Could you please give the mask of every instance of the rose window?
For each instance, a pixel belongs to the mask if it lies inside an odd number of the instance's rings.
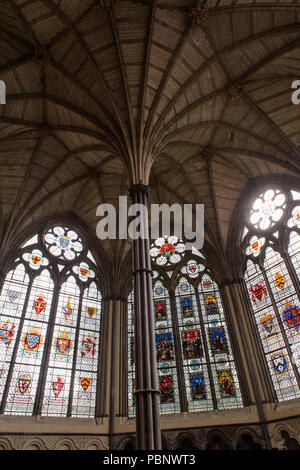
[[[150,253],[152,259],[156,264],[161,265],[177,264],[182,258],[185,252],[185,246],[183,242],[173,235],[168,237],[163,237],[158,239],[153,243],[151,248]]]
[[[250,221],[253,226],[258,229],[262,230],[266,230],[274,226],[281,218],[284,212],[286,205],[286,196],[279,190],[267,190],[258,197],[255,201],[250,212]]]

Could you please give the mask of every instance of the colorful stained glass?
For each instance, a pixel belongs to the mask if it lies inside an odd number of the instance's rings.
[[[150,255],[153,261],[157,264],[161,266],[165,266],[177,264],[181,259],[185,251],[185,246],[183,242],[173,235],[169,237],[163,237],[156,240],[152,245],[150,251]]]
[[[283,290],[285,286],[285,279],[283,275],[281,273],[277,272],[276,272],[274,277],[274,281],[276,285],[279,289]]]
[[[184,358],[187,359],[194,359],[199,358],[203,355],[203,351],[202,347],[200,330],[190,330],[186,331],[183,331],[181,334],[183,353]]]
[[[5,321],[0,324],[0,343],[6,346],[10,346],[15,336],[15,333],[16,325],[9,320]]]
[[[170,360],[174,360],[174,353],[173,338],[172,333],[167,332],[169,333],[159,333],[155,335],[155,339],[157,355],[157,362],[162,362]]]
[[[209,332],[211,348],[213,354],[221,353],[225,353],[227,352],[226,339],[225,332],[223,327],[211,327],[213,328],[209,328]]]
[[[291,214],[291,218],[289,219],[287,223],[288,227],[295,227],[300,228],[300,206],[297,206],[293,208]]]
[[[74,231],[67,227],[54,227],[49,230],[45,235],[44,240],[46,246],[51,253],[59,258],[65,259],[70,261],[74,259],[82,252],[83,248],[83,243],[81,237]]]
[[[283,320],[289,328],[294,329],[298,329],[300,326],[300,309],[299,307],[292,304],[292,302],[286,302],[284,311],[282,315]]]
[[[227,371],[220,371],[218,374],[218,378],[222,397],[224,398],[233,397],[235,396],[235,392],[234,383],[231,371],[229,370],[225,370]]]
[[[22,394],[23,395],[28,394],[29,392],[32,380],[32,378],[30,374],[22,374],[19,376],[18,383],[18,392]]]
[[[260,255],[263,245],[264,247],[265,242],[265,238],[259,238],[256,236],[254,236],[250,238],[249,243],[246,249],[246,253],[247,255],[251,255],[255,257],[257,257]]]
[[[181,302],[182,316],[185,317],[191,317],[194,315],[193,306],[193,302],[191,298],[187,297],[185,298],[181,298]]]
[[[187,274],[190,278],[196,278],[199,274],[200,273],[205,270],[205,266],[202,264],[197,263],[195,260],[189,260],[185,266],[181,269],[181,271],[183,274]]]
[[[262,336],[264,340],[268,339],[278,334],[278,332],[275,326],[274,317],[269,313],[265,313],[260,319],[260,323],[262,326],[265,334],[266,335]]]
[[[71,277],[61,286],[57,307],[53,303],[54,289],[61,285],[60,275],[65,277],[64,266],[84,250],[83,243],[77,232],[61,227],[55,227],[47,231],[45,237],[40,234],[36,235],[23,245],[19,259],[27,263],[27,275],[22,263],[6,275],[0,297],[0,399],[7,388],[7,398],[3,405],[5,414],[32,415],[37,392],[45,391],[40,404],[42,416],[67,416],[71,389],[73,387],[71,409],[72,416],[94,417],[98,365],[96,360],[98,348],[101,308],[101,296],[95,283],[90,281],[90,271],[86,273],[81,265],[80,276],[89,278],[87,290],[82,293],[76,283],[75,278]],[[55,256],[64,260],[65,265],[53,265],[49,268],[49,260],[45,255],[45,247]],[[43,384],[41,370],[44,365],[46,357],[49,357],[49,366]],[[89,383],[89,387],[81,385],[78,375],[85,379],[85,384]],[[54,324],[53,333],[49,333],[49,323]],[[54,282],[52,275],[53,272],[60,273]],[[79,357],[74,361],[75,349]],[[69,263],[69,272],[75,267]],[[13,351],[15,359],[12,365],[11,361]],[[82,305],[82,312],[79,312],[79,305]],[[18,345],[14,340],[20,338]],[[76,328],[80,329],[76,337]]]
[[[78,275],[79,279],[83,282],[87,282],[90,278],[94,278],[95,276],[95,274],[93,270],[91,269],[90,268],[88,263],[84,262],[83,262],[78,266],[74,266],[73,269],[74,273]]]
[[[22,343],[24,349],[30,356],[34,353],[38,352],[41,346],[43,341],[43,337],[40,332],[40,328],[35,326],[36,327],[32,327],[24,334],[23,338]]]
[[[253,303],[260,302],[261,302],[264,297],[268,295],[266,287],[264,281],[260,280],[255,284],[250,284],[249,291],[251,295],[251,300]]]
[[[286,244],[282,237],[286,235],[286,231],[298,226],[299,206],[286,203],[294,199],[296,193],[275,189],[269,191],[265,200],[260,196],[261,201],[251,212],[252,216],[257,218],[258,211],[264,211],[265,216],[255,221],[254,226],[261,229],[268,228],[269,234],[264,244],[265,250],[262,264],[247,263],[245,274],[245,280],[252,302],[252,308],[258,332],[264,349],[266,361],[277,397],[281,401],[300,397],[299,380],[300,364],[297,358],[300,351],[300,335],[298,334],[300,323],[299,299],[296,292],[293,279],[294,275],[299,277],[300,269],[299,259],[300,247],[300,236],[291,230],[288,234],[289,240],[288,249],[283,255],[274,248],[277,243]],[[262,300],[255,298],[255,285]],[[264,295],[258,288],[259,284],[264,286]],[[284,228],[284,232],[279,230],[278,221]],[[290,257],[291,264],[286,262],[286,257]],[[261,280],[263,276],[265,280],[265,285]],[[288,356],[290,350],[293,357]],[[278,241],[274,242],[274,235]]]
[[[35,270],[35,271],[39,269],[43,266],[48,266],[49,262],[47,258],[45,258],[41,250],[37,249],[36,249],[31,252],[32,253],[27,253],[23,254],[23,259],[28,263],[31,268],[31,269]]]
[[[287,356],[281,353],[275,353],[271,358],[271,363],[272,367],[276,374],[277,374],[281,375],[286,373],[288,369],[288,361]]]
[[[208,315],[214,315],[218,314],[218,309],[217,302],[214,296],[212,295],[208,295],[205,299],[206,311]]]
[[[172,376],[168,375],[169,376],[164,376],[160,377],[160,382],[159,386],[160,390],[160,397],[161,403],[173,403],[174,401],[174,389],[173,385]]]
[[[194,374],[190,374],[190,382],[192,393],[192,397],[193,401],[198,400],[206,400],[207,397],[205,384],[203,375],[201,373],[198,373]]]
[[[155,302],[155,318],[157,321],[160,320],[165,320],[166,318],[166,307],[164,302],[162,301],[157,301],[159,302]]]
[[[175,303],[170,300],[170,291],[162,283],[160,279],[174,279],[174,275],[169,266],[176,263],[172,258],[176,253],[176,240],[165,237],[153,242],[151,255],[153,262],[160,265],[160,272],[166,267],[166,276],[156,272],[153,289],[155,328],[155,340],[157,355],[157,369],[160,392],[160,410],[162,414],[175,413],[180,412],[180,394],[185,394],[189,411],[199,411],[228,408],[242,407],[243,403],[222,306],[221,298],[217,284],[213,281],[207,268],[193,259],[186,261],[184,266],[178,268],[178,284],[175,290]],[[132,292],[128,299],[128,402],[129,416],[135,416],[135,402],[133,393],[134,375],[134,363],[133,359],[134,343],[134,322],[131,314],[134,310],[134,298]],[[184,390],[177,380],[178,368],[183,372],[184,382]],[[227,379],[223,373],[221,390],[219,375],[219,371],[227,373]],[[195,282],[198,277],[199,289],[195,289],[190,282]],[[193,253],[198,256],[205,260],[198,251]],[[217,397],[214,401],[212,390],[213,388]],[[181,253],[186,253],[184,248]],[[180,262],[180,257],[175,261]]]

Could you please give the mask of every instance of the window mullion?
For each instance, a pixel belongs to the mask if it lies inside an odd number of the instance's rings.
[[[81,289],[79,302],[78,309],[78,313],[74,343],[74,349],[72,367],[72,371],[70,385],[70,390],[68,406],[67,417],[70,417],[72,414],[72,406],[74,391],[75,372],[76,368],[77,353],[78,349],[78,344],[80,329],[81,318],[82,312],[83,290]]]
[[[300,299],[300,290],[299,283],[295,269],[291,261],[290,256],[285,253],[287,252],[284,252],[281,254],[287,268],[289,274],[291,278],[293,286],[297,294],[299,299]]]

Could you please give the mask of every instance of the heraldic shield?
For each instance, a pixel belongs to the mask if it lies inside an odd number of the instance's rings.
[[[276,274],[275,272],[275,283],[280,290],[283,290],[285,286],[285,279],[283,275],[281,273],[277,272]]]
[[[70,243],[70,239],[68,237],[62,236],[60,236],[58,241],[59,241],[60,248],[65,249],[63,250],[67,249]]]
[[[11,322],[7,321],[0,326],[0,343],[7,345],[5,346],[10,346],[11,343],[14,337],[15,332],[14,334],[15,325],[9,323]]]
[[[19,377],[18,382],[18,391],[22,394],[24,394],[29,391],[30,386],[32,381],[31,376],[28,374],[23,374]]]
[[[80,378],[80,380],[81,386],[84,391],[85,392],[86,392],[90,385],[91,381],[91,379],[89,378]]]
[[[16,292],[16,291],[9,290],[8,293],[8,297],[11,303],[14,303],[18,298],[20,294],[20,292]]]
[[[271,358],[271,364],[275,373],[280,375],[284,374],[287,370],[288,368],[288,364],[287,359],[284,354],[280,353],[275,353]]]
[[[71,302],[71,298],[69,295],[68,300],[67,304],[63,307],[62,311],[63,310],[64,315],[66,319],[68,319],[72,313],[73,310],[70,303]]]
[[[56,398],[59,396],[64,386],[64,383],[60,377],[58,377],[57,380],[52,382],[52,386],[53,392]]]
[[[56,353],[63,356],[69,354],[72,348],[72,342],[69,336],[69,334],[64,332],[55,339],[54,346]]]
[[[297,306],[290,304],[292,303],[287,303],[285,309],[283,313],[283,321],[286,322],[287,326],[290,328],[299,328],[300,324],[300,310]]]
[[[251,295],[251,299],[253,303],[257,303],[255,302],[258,301],[260,302],[263,298],[263,297],[268,295],[267,292],[267,290],[264,284],[262,283],[256,283],[258,284],[252,285],[250,286],[249,291]]]
[[[91,318],[91,320],[94,316],[96,312],[96,308],[94,307],[90,307],[88,306],[86,307],[89,318]]]
[[[35,328],[31,328],[29,332],[24,335],[23,340],[23,345],[24,349],[28,352],[34,352],[38,351],[41,345],[42,341],[42,337],[40,333],[39,329],[34,327]]]
[[[261,324],[264,330],[267,334],[268,335],[267,338],[268,338],[277,334],[274,327],[273,320],[272,316],[269,314],[267,314],[261,318],[260,321]]]
[[[46,302],[42,296],[39,296],[34,302],[34,308],[37,314],[38,314],[42,313],[45,308],[46,304]]]

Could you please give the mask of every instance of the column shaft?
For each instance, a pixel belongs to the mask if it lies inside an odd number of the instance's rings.
[[[142,450],[161,450],[161,440],[159,410],[159,396],[157,373],[156,351],[154,337],[153,295],[152,292],[152,275],[150,253],[149,240],[139,238],[133,241],[133,265],[135,308],[135,361],[136,415],[136,435],[137,449]],[[142,204],[147,208],[148,194],[148,187],[141,185],[136,185],[131,188],[131,196],[134,204]],[[144,220],[144,233],[149,235],[148,220]]]

